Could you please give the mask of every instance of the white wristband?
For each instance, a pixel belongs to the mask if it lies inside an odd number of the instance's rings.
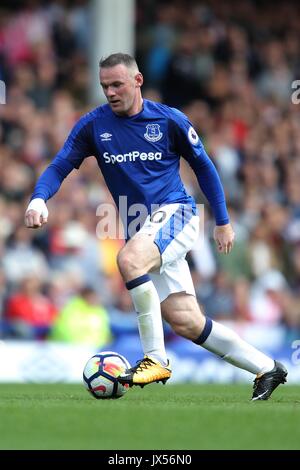
[[[44,200],[40,198],[34,198],[29,204],[26,212],[29,210],[33,210],[39,213],[40,213],[43,218],[47,218],[48,216],[48,210]]]

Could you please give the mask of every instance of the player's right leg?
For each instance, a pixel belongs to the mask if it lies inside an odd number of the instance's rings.
[[[139,331],[145,357],[138,362],[136,366],[127,371],[119,377],[120,383],[127,383],[131,385],[145,385],[152,382],[159,381],[165,382],[171,375],[171,369],[165,353],[160,304],[161,299],[148,273],[154,270],[160,276],[166,266],[184,255],[192,246],[198,236],[199,218],[195,214],[194,208],[177,203],[165,206],[159,209],[147,218],[142,228],[125,246],[118,255],[118,266],[134,303],[138,318]]]
[[[159,296],[148,273],[152,269],[158,269],[160,265],[160,256],[159,251],[152,238],[145,234],[139,234],[128,242],[120,252],[117,259],[119,268],[133,301],[137,315],[138,328],[144,354],[144,358],[137,362],[136,366],[129,369],[119,376],[118,381],[123,384],[136,385],[143,386],[150,383],[160,381],[164,382],[170,378],[171,372],[165,350],[163,329]]]

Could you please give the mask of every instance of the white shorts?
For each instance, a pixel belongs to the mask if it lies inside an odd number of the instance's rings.
[[[148,216],[144,224],[138,233],[145,233],[153,236],[154,243],[158,246],[161,256],[161,265],[159,271],[149,273],[150,276],[156,288],[161,302],[167,298],[170,294],[180,292],[195,295],[194,287],[189,267],[185,258],[188,251],[191,250],[199,235],[199,217],[191,206],[178,203],[164,206]]]

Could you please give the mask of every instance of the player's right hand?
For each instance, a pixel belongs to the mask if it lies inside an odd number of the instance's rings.
[[[47,223],[48,217],[48,210],[44,200],[40,198],[34,198],[29,204],[25,214],[25,223],[26,227],[31,228],[38,228]]]

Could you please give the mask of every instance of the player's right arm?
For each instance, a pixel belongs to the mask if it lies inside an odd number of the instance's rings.
[[[92,123],[91,112],[81,118],[74,127],[66,140],[64,145],[52,162],[46,169],[39,178],[37,182],[29,204],[25,213],[25,225],[29,228],[37,228],[47,223],[48,217],[48,210],[45,202],[52,197],[59,189],[63,181],[74,168],[78,169],[84,159],[94,153],[92,141]]]

